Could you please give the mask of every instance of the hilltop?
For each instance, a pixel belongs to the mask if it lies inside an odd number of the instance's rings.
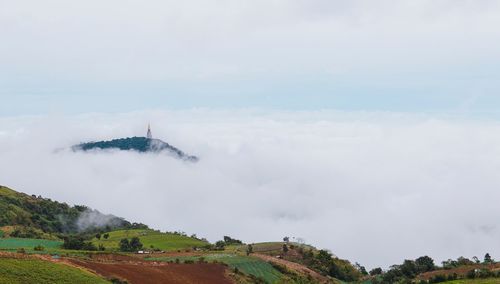
[[[198,157],[187,154],[175,147],[159,139],[155,139],[146,137],[129,137],[127,138],[115,139],[108,141],[103,141],[82,143],[74,146],[71,148],[75,151],[107,150],[116,149],[126,151],[135,151],[143,153],[148,152],[158,153],[165,152],[179,159],[194,162],[198,161]]]
[[[106,228],[108,229],[127,228],[135,225],[117,216],[103,214],[96,210],[80,205],[72,206],[39,196],[26,194],[18,192],[4,186],[0,186],[0,228],[4,227],[4,231],[10,235],[16,237],[45,238],[50,235],[89,232]]]

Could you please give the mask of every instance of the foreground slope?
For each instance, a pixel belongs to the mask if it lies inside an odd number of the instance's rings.
[[[29,195],[15,191],[4,186],[0,186],[0,227],[9,226],[14,229],[8,233],[15,237],[33,237],[44,238],[53,233],[76,233],[85,230],[91,230],[96,229],[91,223],[84,226],[79,222],[80,218],[90,214],[94,217],[98,217],[107,220],[106,224],[110,229],[117,228],[131,227],[130,222],[115,216],[102,214],[85,206],[72,206],[39,196]],[[4,235],[8,229],[2,230]]]
[[[88,271],[62,264],[44,260],[24,258],[10,258],[0,255],[0,283],[19,284],[33,283],[42,284],[50,284],[54,283],[69,284],[99,284],[110,283],[110,282]]]
[[[22,259],[29,255],[46,255],[44,261],[49,261],[49,266],[53,264],[52,256],[62,263],[85,270],[93,271],[105,278],[116,277],[132,283],[232,283],[338,283],[337,278],[348,281],[358,278],[357,271],[349,262],[333,258],[328,254],[309,246],[284,242],[253,244],[254,252],[247,253],[248,246],[225,235],[221,249],[220,242],[212,244],[205,240],[187,236],[182,233],[172,233],[153,230],[142,224],[132,224],[120,218],[113,217],[122,222],[123,227],[104,227],[83,231],[78,228],[78,219],[90,209],[84,206],[72,206],[43,198],[19,193],[5,187],[0,187],[0,206],[6,210],[0,211],[4,226],[0,228],[0,251],[11,252],[12,261],[4,261],[4,266],[19,264],[21,272],[5,269],[7,277],[16,277],[22,273],[22,267],[30,267],[34,261],[42,261],[40,258],[28,261]],[[140,246],[132,249],[122,245],[133,239],[140,242]],[[24,234],[35,234],[31,237],[20,237]],[[63,280],[54,280],[54,283],[67,283]],[[66,221],[62,222],[59,216],[63,216]]]

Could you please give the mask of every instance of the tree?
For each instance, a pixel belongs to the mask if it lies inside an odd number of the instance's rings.
[[[247,247],[246,252],[247,256],[251,254],[252,252],[253,254],[253,246],[251,244],[247,245]]]
[[[381,273],[383,272],[382,269],[379,267],[375,268],[371,270],[370,270],[369,274],[372,276],[383,274]]]
[[[434,261],[431,257],[427,256],[423,256],[418,258],[415,260],[415,263],[417,267],[417,272],[419,273],[428,272],[434,270],[435,264],[434,266]]]
[[[96,239],[100,240],[101,239],[101,235],[102,234],[98,233],[95,235]]]
[[[126,251],[124,252],[130,251],[130,243],[128,239],[126,238],[124,238],[120,240],[120,251]]]
[[[283,251],[285,255],[289,250],[287,245],[285,244],[283,244]]]
[[[473,265],[475,263],[469,259],[462,256],[461,255],[458,259],[457,257],[457,262],[459,266],[469,265]]]
[[[109,238],[109,234],[107,233],[106,233],[103,235],[104,239],[108,239]]]
[[[240,240],[234,239],[228,236],[224,236],[223,239],[223,240],[227,245],[236,244],[241,244],[244,243]]]
[[[473,261],[477,264],[481,263],[480,262],[480,261],[477,256],[473,256]]]
[[[328,251],[324,250],[320,250],[317,255],[316,258],[322,263],[327,263],[331,261],[332,255]]]
[[[368,275],[368,271],[367,273],[366,268],[357,262],[355,264],[356,269],[362,274],[364,275]]]
[[[288,243],[289,241],[289,237],[287,236],[286,235],[283,239],[284,242]]]
[[[411,279],[415,277],[418,272],[416,263],[414,262],[416,261],[408,260],[404,260],[403,264],[401,265],[400,266],[401,272],[406,276]]]
[[[133,237],[129,243],[131,251],[135,251],[139,250],[143,248],[143,244],[141,243],[139,238],[137,237]]]
[[[62,246],[64,249],[81,250],[95,251],[98,248],[91,242],[85,242],[83,238],[82,237],[74,236],[69,236],[65,238],[64,237],[64,242]]]
[[[223,241],[217,241],[215,244],[216,249],[219,250],[223,250],[225,246],[226,243]]]
[[[458,267],[458,262],[454,260],[450,259],[447,260],[442,262],[442,265],[444,269],[451,269],[457,267]]]
[[[484,257],[484,263],[487,264],[493,263],[493,259],[491,257],[489,253],[486,253]]]

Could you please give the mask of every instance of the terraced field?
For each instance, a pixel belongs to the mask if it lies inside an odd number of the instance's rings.
[[[62,245],[62,241],[58,241],[38,239],[13,238],[8,238],[4,239],[0,239],[0,249],[7,250],[7,249],[14,250],[21,248],[28,249],[26,250],[31,250],[36,246],[40,245],[47,249],[54,249],[58,248]]]
[[[208,243],[189,237],[170,233],[162,233],[158,231],[150,230],[135,229],[133,230],[121,230],[109,232],[109,238],[105,240],[102,236],[100,240],[93,238],[93,243],[97,246],[101,244],[105,246],[107,249],[118,250],[120,239],[126,238],[139,237],[139,238],[145,249],[150,249],[151,247],[166,251],[171,251],[187,249],[195,247],[201,247],[207,245]]]
[[[219,253],[217,254],[210,254],[199,256],[166,257],[148,258],[145,260],[158,261],[174,261],[177,259],[182,262],[189,261],[199,261],[202,256],[205,261],[211,262],[215,260],[219,262],[225,263],[232,268],[236,268],[243,273],[264,279],[268,283],[276,283],[284,276],[270,264],[257,258],[232,254]]]
[[[89,272],[62,264],[47,261],[32,259],[24,259],[4,258],[0,257],[0,283],[19,284],[31,283],[44,284],[50,284],[54,283],[63,284],[104,284],[109,282]]]

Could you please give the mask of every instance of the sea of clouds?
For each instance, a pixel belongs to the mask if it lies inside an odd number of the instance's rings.
[[[225,110],[194,109],[181,111],[146,111],[117,114],[50,115],[0,118],[0,183],[20,191],[74,204],[81,204],[162,230],[179,230],[215,241],[227,235],[249,242],[280,240],[285,236],[300,238],[321,248],[327,248],[340,257],[359,262],[368,267],[387,266],[427,254],[439,261],[448,258],[482,256],[487,252],[499,257],[500,229],[498,225],[500,190],[500,122],[444,117],[422,114],[345,112],[332,111],[296,112],[252,110]],[[167,155],[141,154],[132,152],[76,153],[67,148],[79,142],[145,135],[148,122],[152,124],[153,136],[201,158],[198,163],[183,162]]]

